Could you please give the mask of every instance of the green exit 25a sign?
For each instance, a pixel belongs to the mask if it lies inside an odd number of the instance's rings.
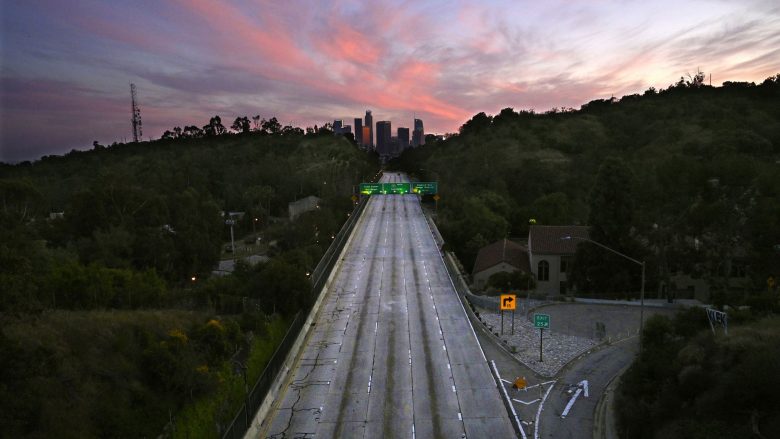
[[[438,191],[438,186],[437,182],[416,182],[412,183],[405,182],[401,183],[360,183],[359,190],[362,195],[411,194],[416,194],[420,195],[427,194],[436,194]]]
[[[537,328],[541,328],[548,329],[550,326],[550,316],[546,314],[534,314],[534,326]]]

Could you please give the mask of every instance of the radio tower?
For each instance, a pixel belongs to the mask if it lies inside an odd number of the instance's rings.
[[[138,142],[142,137],[142,124],[140,112],[137,102],[136,88],[134,84],[130,83],[131,98],[132,106],[132,118],[131,118],[133,133],[133,142]]]

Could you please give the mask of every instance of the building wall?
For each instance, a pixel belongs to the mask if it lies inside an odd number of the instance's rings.
[[[382,156],[388,156],[390,153],[391,130],[392,130],[390,121],[378,121],[376,124],[376,148],[378,153]]]
[[[367,109],[364,119],[364,127],[368,127],[369,131],[368,137],[363,139],[370,147],[374,147],[373,128],[373,119],[371,111]]]
[[[401,153],[404,150],[409,147],[410,138],[409,137],[409,128],[399,127],[397,130],[397,136]]]
[[[706,279],[701,277],[695,278],[688,274],[679,273],[670,277],[671,283],[670,290],[674,293],[674,297],[678,299],[695,299],[707,304],[711,301],[710,292],[710,287]],[[750,289],[751,279],[747,277],[731,277],[728,281],[728,287],[735,290]]]
[[[500,263],[481,271],[473,274],[473,285],[478,289],[484,288],[490,276],[498,272],[513,272],[519,269],[505,262]]]
[[[362,145],[363,145],[370,148],[371,146],[370,139],[371,135],[371,131],[370,127],[364,126],[363,125],[362,132]]]
[[[358,145],[363,145],[363,139],[362,141],[363,131],[363,124],[362,119],[358,118],[354,119],[355,140]]]
[[[531,253],[530,256],[531,269],[537,284],[536,290],[551,295],[557,295],[561,294],[560,283],[562,281],[567,281],[566,273],[560,273],[561,259],[561,255],[553,255],[535,254]],[[540,281],[538,277],[538,263],[543,260],[547,261],[549,265],[549,277],[547,281]]]

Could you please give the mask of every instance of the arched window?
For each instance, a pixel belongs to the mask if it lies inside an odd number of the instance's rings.
[[[545,260],[543,260],[538,263],[537,278],[538,281],[548,281],[549,279],[549,263]]]

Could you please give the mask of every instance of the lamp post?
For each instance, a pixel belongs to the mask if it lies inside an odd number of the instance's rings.
[[[570,240],[575,239],[589,242],[609,251],[612,252],[641,266],[642,270],[640,298],[640,314],[639,337],[639,353],[642,354],[642,342],[643,318],[644,299],[645,281],[645,262],[637,260],[615,250],[605,245],[587,238],[568,235],[560,237],[561,240]]]

